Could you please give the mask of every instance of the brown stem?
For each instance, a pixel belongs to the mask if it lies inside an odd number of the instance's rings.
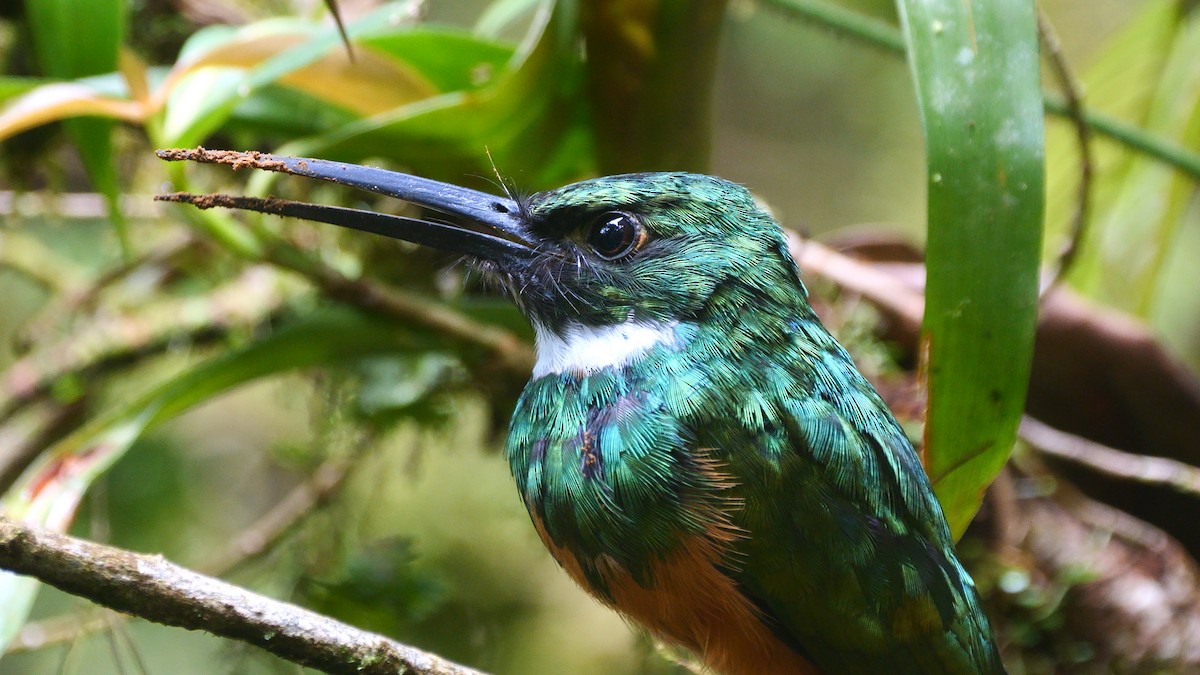
[[[269,511],[232,539],[231,543],[215,558],[201,567],[204,572],[216,576],[224,576],[271,551],[287,534],[291,532],[319,507],[329,502],[345,484],[358,452],[350,458],[331,459],[320,465],[307,480],[298,485]],[[26,623],[6,651],[29,651],[76,640],[86,635],[111,628],[126,615],[108,613],[108,616],[84,616],[76,612],[34,622]],[[369,433],[359,444],[360,451],[376,437]]]
[[[221,555],[204,565],[204,569],[215,575],[225,575],[271,551],[279,541],[292,531],[316,508],[329,502],[345,483],[353,464],[349,459],[338,458],[326,461],[317,468],[309,479],[297,486],[257,521],[237,535]]]
[[[332,298],[374,313],[379,313],[391,318],[415,322],[450,338],[481,347],[494,355],[498,366],[510,373],[526,377],[533,366],[533,353],[528,344],[509,331],[473,319],[438,302],[394,289],[365,278],[351,279],[340,272],[294,247],[281,245],[266,252],[266,259],[273,264],[300,274]]]
[[[113,609],[167,625],[208,632],[254,645],[289,661],[335,674],[362,675],[409,673],[440,675],[467,675],[479,672],[376,634],[372,634],[302,608],[265,597],[172,564],[160,556],[143,555],[37,529],[0,517],[0,568],[36,578],[55,587]]]
[[[1020,428],[1020,436],[1037,451],[1055,458],[1086,466],[1095,471],[1121,479],[1168,487],[1183,493],[1200,497],[1200,469],[1180,461],[1162,457],[1154,457],[1124,452],[1056,429],[1029,416],[1024,416]]]
[[[1090,197],[1094,168],[1094,164],[1090,142],[1091,130],[1087,122],[1082,97],[1082,87],[1073,73],[1062,51],[1058,36],[1041,7],[1037,7],[1038,32],[1044,51],[1063,90],[1066,102],[1066,115],[1074,126],[1080,159],[1080,171],[1076,210],[1073,218],[1068,240],[1059,255],[1057,267],[1050,280],[1040,295],[1044,296],[1059,283],[1069,270],[1076,258],[1082,241],[1086,234],[1090,211]]]

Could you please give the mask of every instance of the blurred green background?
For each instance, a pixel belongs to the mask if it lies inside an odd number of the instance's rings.
[[[515,380],[507,375],[482,386],[490,356],[457,344],[431,348],[415,330],[416,350],[271,376],[221,395],[145,433],[87,491],[70,531],[202,569],[227,559],[229,544],[320,466],[352,464],[342,485],[266,554],[239,564],[230,579],[495,673],[685,673],[657,654],[652,643],[574,587],[543,550],[516,495],[500,447]],[[200,99],[226,86],[214,80],[179,85],[170,112],[111,127],[114,175],[126,223],[115,228],[99,177],[62,123],[30,125],[3,139],[0,197],[0,367],[14,389],[25,374],[11,369],[44,346],[62,345],[48,357],[136,343],[142,334],[165,336],[153,356],[54,379],[51,400],[86,410],[118,409],[169,377],[328,304],[294,275],[248,263],[218,246],[180,236],[182,212],[157,208],[150,195],[181,187],[182,169],[163,165],[150,154],[158,144],[268,149],[419,169],[436,177],[485,187],[490,178],[478,138],[462,139],[458,155],[442,131],[456,119],[406,122],[411,146],[391,145],[387,135],[322,134],[322,129],[350,129],[361,115],[336,97],[268,83],[211,123],[188,122]],[[920,242],[924,232],[925,171],[922,131],[910,73],[902,58],[811,23],[790,20],[752,0],[731,0],[721,20],[713,81],[710,172],[750,186],[786,227],[819,238],[870,226]],[[1094,231],[1072,281],[1088,295],[1143,317],[1182,358],[1200,367],[1200,313],[1192,261],[1200,251],[1200,210],[1193,190],[1153,176],[1138,178],[1124,164],[1119,175],[1171,204],[1159,230],[1138,233],[1153,214],[1120,205],[1121,198],[1097,195]],[[232,642],[137,621],[112,621],[83,601],[46,589],[32,612],[44,629],[107,621],[110,627],[35,651],[15,651],[0,658],[0,673],[291,673],[297,668]],[[1197,151],[1196,67],[1171,84],[1095,66],[1122,59],[1155,8],[1177,5],[1153,0],[1050,0],[1041,4],[1062,39],[1063,53],[1096,97],[1089,102],[1142,125],[1153,123],[1154,86],[1179,88],[1184,121],[1158,131]],[[444,300],[528,336],[514,309],[484,293],[453,260],[395,243],[261,220],[252,226],[283,235],[352,278],[361,272]],[[323,8],[309,1],[191,0],[174,4],[143,0],[129,4],[126,44],[150,66],[183,62],[177,50],[197,29],[225,18],[249,24],[289,16],[304,39],[336,41]],[[536,129],[482,130],[498,170],[520,188],[540,189],[596,171],[570,107]],[[405,3],[397,19],[482,37],[468,89],[478,97],[538,20],[535,3],[482,1]],[[5,62],[4,100],[11,101],[46,80],[108,73],[54,73],[36,54],[28,5],[15,5],[0,22],[0,54]],[[1047,251],[1061,247],[1072,202],[1070,130],[1058,119],[1050,125]],[[122,277],[94,301],[71,301],[98,273],[160,248],[171,254]],[[241,191],[242,174],[188,167],[187,189]],[[249,189],[343,200],[348,193],[283,180]],[[232,297],[265,298],[244,318],[212,301],[213,290],[234,283]],[[859,0],[840,4],[894,25],[894,4],[884,0]],[[233,317],[211,336],[169,326],[207,315]],[[393,44],[414,63],[453,48],[432,39],[427,45]],[[580,94],[564,88],[555,100],[506,92],[540,111]],[[192,221],[190,226],[230,248],[221,225]],[[375,11],[373,3],[345,3],[349,25]],[[1196,34],[1194,12],[1180,9],[1172,27]],[[11,435],[45,423],[33,408],[27,425],[9,424]],[[1128,185],[1106,178],[1105,195],[1125,194]],[[269,61],[249,48],[230,59]],[[168,76],[162,69],[150,71],[151,91]],[[553,148],[535,147],[546,133],[558,134]],[[1132,253],[1152,258],[1138,273]],[[72,206],[66,195],[91,195]]]

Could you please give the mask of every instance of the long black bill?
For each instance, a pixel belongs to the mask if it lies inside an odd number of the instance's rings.
[[[519,205],[515,201],[466,188],[405,174],[333,161],[282,156],[256,152],[218,151],[197,148],[160,150],[155,153],[164,160],[227,164],[235,169],[254,168],[316,178],[403,200],[491,230],[481,231],[461,226],[342,207],[327,206],[272,198],[258,198],[218,194],[206,195],[175,193],[155,196],[155,200],[188,203],[203,209],[217,207],[240,209],[317,221],[382,235],[449,251],[468,254],[500,262],[515,259],[528,259],[534,251],[521,218]]]

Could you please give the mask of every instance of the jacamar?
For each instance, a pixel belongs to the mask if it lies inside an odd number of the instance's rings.
[[[165,197],[199,205],[245,208],[337,224],[462,253],[505,287],[536,330],[536,365],[512,417],[506,452],[517,487],[539,536],[563,569],[589,593],[667,642],[683,646],[720,673],[1003,673],[1003,667],[973,582],[957,559],[947,522],[912,446],[883,401],[816,316],[782,230],[743,187],[714,177],[683,173],[647,173],[603,177],[524,197],[500,197],[418,177],[334,162],[276,156],[197,152],[164,156],[247,165],[334,181],[409,201],[461,222],[457,225],[328,206],[217,195]]]

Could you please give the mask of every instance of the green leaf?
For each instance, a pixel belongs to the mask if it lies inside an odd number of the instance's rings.
[[[1104,148],[1093,225],[1070,280],[1082,290],[1110,305],[1146,317],[1158,290],[1159,274],[1197,192],[1197,181],[1149,158]],[[1087,82],[1097,81],[1098,103],[1124,107],[1125,114],[1140,120],[1146,130],[1186,148],[1200,147],[1200,14],[1172,4],[1152,4],[1141,18],[1132,24],[1088,76]],[[1109,82],[1128,84],[1120,97]],[[1113,65],[1114,60],[1130,66],[1128,76]]]
[[[476,89],[490,84],[513,54],[513,47],[473,37],[459,30],[425,26],[355,25],[358,58],[350,65],[343,51],[333,47],[321,59],[310,63],[310,55],[291,49],[304,34],[326,41],[325,28],[295,21],[271,20],[237,31],[222,26],[204,30],[190,40],[168,86],[173,95],[168,106],[164,143],[193,145],[218,128],[234,137],[238,144],[258,146],[282,139],[302,137],[340,128],[368,115],[445,92]],[[287,51],[303,57],[289,63],[296,68],[275,82],[245,88],[246,78],[273,55]],[[349,86],[348,74],[353,74],[355,86]]]
[[[237,103],[238,89],[242,82],[243,74],[235,68],[206,68],[181,77],[176,85],[172,87],[165,108],[161,139],[157,143],[168,146],[189,146],[198,144],[228,119]]]
[[[415,346],[412,336],[394,325],[348,310],[317,312],[282,329],[260,341],[197,366],[139,398],[91,420],[50,448],[28,469],[0,501],[0,513],[8,517],[62,532],[70,525],[77,504],[93,481],[107,471],[145,431],[191,408],[247,382],[299,368],[351,362],[374,355],[407,351]],[[37,586],[30,579],[0,572],[0,654],[26,620]]]
[[[136,102],[114,98],[100,93],[90,87],[80,83],[66,82],[54,82],[40,85],[12,98],[0,111],[0,140],[25,130],[59,120],[76,121],[68,119],[81,116],[106,117],[140,123],[144,115],[143,108]]]
[[[480,88],[491,83],[513,56],[513,46],[476,37],[455,29],[423,26],[415,30],[363,36],[356,42],[361,46],[405,64],[417,71],[442,93]]]
[[[6,102],[16,97],[24,94],[43,84],[47,83],[46,79],[38,78],[11,76],[0,76],[0,102]]]
[[[33,43],[40,64],[44,73],[55,78],[72,79],[116,71],[128,13],[128,3],[124,0],[39,0],[26,5]],[[63,125],[78,149],[87,172],[97,191],[105,195],[118,237],[127,253],[129,249],[119,202],[121,188],[112,154],[112,122],[105,118],[68,119]]]
[[[528,35],[490,86],[476,91],[458,91],[411,104],[278,149],[279,154],[317,156],[351,162],[379,156],[410,166],[420,166],[424,175],[459,182],[465,174],[490,175],[493,161],[502,172],[520,176],[523,188],[539,189],[586,172],[592,151],[582,98],[582,71],[578,56],[576,3],[563,0],[541,6]],[[251,178],[250,191],[258,194],[273,178],[262,174]]]
[[[540,0],[493,0],[475,22],[473,32],[478,36],[497,38],[521,19],[536,10]]]
[[[318,133],[347,124],[359,118],[354,113],[290,88],[279,86],[267,86],[243,100],[234,108],[230,117],[221,127],[222,133],[232,136],[231,147],[261,147],[265,145],[276,145],[290,139]]]
[[[224,124],[238,104],[264,87],[276,84],[293,88],[317,99],[362,115],[376,113],[435,94],[436,90],[413,67],[367,50],[352,64],[340,46],[340,37],[335,28],[291,19],[273,19],[236,29],[216,28],[200,32],[186,45],[166,86],[170,93],[162,143],[170,145],[195,145]],[[410,30],[409,26],[392,27],[396,7],[387,4],[346,27],[350,35],[377,34],[385,30]]]
[[[16,575],[10,572],[0,571],[0,647],[6,647],[17,634],[28,618],[40,584],[35,578]]]
[[[997,0],[990,2],[951,0],[899,0],[899,7],[925,133],[928,162],[927,292],[922,344],[929,399],[923,459],[955,535],[962,534],[978,507],[984,490],[1008,458],[1023,408],[1031,362],[1037,310],[1038,278],[1043,211],[1043,125],[1035,9],[1032,0]]]

